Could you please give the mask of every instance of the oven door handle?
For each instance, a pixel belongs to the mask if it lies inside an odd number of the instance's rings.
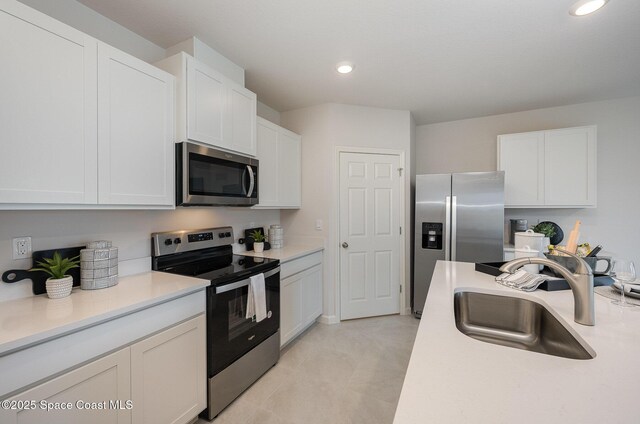
[[[248,278],[243,280],[224,285],[218,286],[216,288],[216,294],[224,293],[233,290],[247,286],[250,284],[250,279]],[[280,267],[278,267],[265,273],[264,274],[265,279],[270,277],[280,272]]]

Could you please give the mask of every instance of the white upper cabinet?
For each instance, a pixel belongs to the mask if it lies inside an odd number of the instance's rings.
[[[229,111],[231,115],[230,124],[231,133],[228,139],[230,142],[230,149],[254,156],[256,155],[256,128],[257,106],[257,99],[256,94],[247,89],[232,82],[228,90]]]
[[[98,199],[100,204],[121,205],[173,205],[174,199],[173,157],[174,117],[174,76],[105,44],[100,44],[98,50]]]
[[[115,205],[173,205],[174,201],[174,77],[158,68],[100,42],[98,52],[98,159],[99,204]]]
[[[95,204],[97,200],[97,188],[96,45],[96,40],[17,2],[1,2],[0,7],[0,56],[3,64],[0,69],[0,155],[3,159],[0,169],[0,204],[14,203]]]
[[[547,204],[561,206],[596,206],[596,126],[563,129],[545,132],[545,200]]]
[[[596,165],[596,156],[597,146],[595,126],[579,127],[526,133],[502,135],[498,136],[498,170],[505,170],[505,207],[554,207],[559,208],[596,207],[596,186],[597,182]]]
[[[180,137],[220,147],[230,147],[225,139],[223,118],[227,105],[226,91],[222,75],[213,71],[205,65],[190,57],[186,57],[186,70],[187,74],[186,83],[187,92],[186,99],[187,122],[186,129],[180,128],[186,131],[186,137]]]
[[[504,135],[498,136],[498,149],[499,153],[498,164],[498,170],[505,170],[505,205],[544,205],[544,131]]]
[[[156,65],[177,77],[177,101],[176,142],[189,140],[252,156],[256,156],[256,120],[257,98],[255,94],[220,73],[183,52],[182,52],[156,63]]]
[[[285,209],[292,208],[300,208],[301,204],[301,136],[261,118],[257,117],[257,143],[259,166],[259,181],[258,185],[259,203],[255,208]]]
[[[257,130],[258,148],[259,170],[259,179],[258,190],[259,196],[259,206],[277,206],[279,197],[279,179],[278,158],[279,154],[278,149],[278,130],[275,125],[269,125],[270,123],[258,117]]]
[[[97,208],[104,206],[159,208],[174,208],[174,78],[170,74],[94,39],[16,1],[3,1],[0,5],[0,54],[6,66],[0,67],[0,157],[5,159],[0,169],[0,209]]]

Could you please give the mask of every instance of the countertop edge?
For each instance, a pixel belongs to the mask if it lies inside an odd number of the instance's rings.
[[[260,257],[280,260],[281,263],[285,263],[314,253],[319,252],[324,250],[324,246],[315,246],[294,245],[280,249],[272,249],[258,253],[253,251],[238,252],[239,254],[256,257]],[[292,253],[288,253],[287,250],[296,250]]]
[[[47,329],[7,342],[0,344],[0,358],[30,347],[36,345],[88,328],[102,324],[127,315],[159,305],[204,290],[210,283],[209,281],[191,278],[194,282],[193,286],[181,288],[179,290],[122,307],[67,323],[55,328]]]

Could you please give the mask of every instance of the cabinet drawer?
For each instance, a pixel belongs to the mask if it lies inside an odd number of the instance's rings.
[[[322,263],[322,250],[290,261],[285,262],[281,264],[281,280],[316,265]]]

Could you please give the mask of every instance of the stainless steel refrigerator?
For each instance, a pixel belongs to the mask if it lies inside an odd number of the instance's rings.
[[[415,208],[415,227],[413,289],[412,304],[414,316],[421,317],[435,265],[438,260],[446,260],[468,262],[494,262],[503,260],[504,202],[504,171],[497,172],[484,172],[416,175]]]

